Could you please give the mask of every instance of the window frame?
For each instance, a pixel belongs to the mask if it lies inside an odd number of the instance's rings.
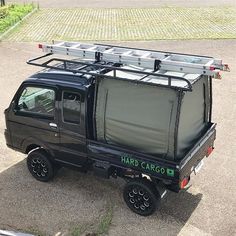
[[[82,125],[81,124],[81,107],[82,103],[81,101],[82,97],[81,93],[80,93],[77,91],[66,90],[62,90],[61,109],[62,113],[61,111],[61,118],[63,123],[66,124],[78,126]],[[79,119],[79,123],[69,122],[70,121],[65,121],[64,116],[64,93],[73,93],[79,96],[80,100],[80,106]]]
[[[16,99],[13,101],[15,101],[14,112],[18,115],[26,116],[27,117],[38,118],[42,118],[52,120],[56,119],[55,118],[56,110],[57,92],[57,88],[56,88],[49,86],[40,85],[32,84],[23,84],[23,85],[19,90],[17,93]],[[48,89],[54,91],[54,106],[52,114],[45,114],[36,112],[28,111],[24,111],[19,109],[19,105],[18,104],[20,99],[23,92],[27,87],[40,88],[44,89]]]

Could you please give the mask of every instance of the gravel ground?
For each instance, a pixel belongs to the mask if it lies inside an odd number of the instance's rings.
[[[85,175],[81,173],[66,169],[61,170],[53,182],[49,183],[38,182],[31,177],[26,168],[24,156],[8,149],[5,145],[3,134],[4,128],[4,116],[0,115],[0,225],[0,229],[19,230],[48,235],[54,235],[59,232],[63,235],[70,235],[77,226],[77,233],[80,229],[85,232],[97,232],[104,218],[108,215],[109,209],[113,209],[110,215],[112,219],[108,235],[140,236],[147,235],[174,235],[202,235],[229,236],[236,235],[236,187],[235,183],[236,163],[236,147],[235,142],[236,134],[236,107],[235,103],[236,95],[236,69],[235,62],[236,40],[200,40],[198,41],[161,41],[139,42],[125,42],[121,44],[139,47],[145,47],[154,49],[201,54],[207,54],[221,58],[231,66],[231,73],[224,73],[222,81],[214,81],[214,105],[213,120],[218,123],[217,132],[216,148],[213,154],[205,160],[205,164],[199,174],[191,179],[192,186],[187,190],[178,194],[169,193],[162,203],[161,209],[152,216],[145,218],[135,215],[127,208],[122,199],[123,180],[105,180],[95,177],[91,174]],[[0,114],[6,108],[19,85],[24,79],[38,69],[25,64],[26,59],[40,54],[34,44],[2,42],[0,46],[0,84],[2,88],[0,95]]]
[[[201,0],[187,0],[189,1],[183,0],[150,0],[146,1],[138,0],[121,0],[117,1],[113,0],[72,0],[68,1],[60,0],[36,0],[38,1],[32,0],[12,0],[9,2],[32,2],[39,3],[40,7],[47,8],[55,8],[62,7],[60,8],[76,7],[80,7],[111,8],[109,7],[116,8],[125,8],[148,7],[171,6],[186,6],[190,7],[195,6],[217,6],[221,5],[232,6],[236,6],[236,1],[234,0],[209,0],[205,1]]]

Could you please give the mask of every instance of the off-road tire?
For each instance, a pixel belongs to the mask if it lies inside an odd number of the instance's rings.
[[[30,153],[27,158],[27,166],[29,171],[33,177],[39,181],[46,182],[52,180],[55,174],[56,170],[53,165],[49,159],[48,155],[43,151],[41,150],[37,150]]]
[[[144,179],[135,179],[130,181],[126,184],[124,188],[123,195],[124,200],[129,208],[134,212],[140,215],[144,216],[148,216],[154,213],[158,207],[160,203],[160,196],[154,185],[151,181]]]

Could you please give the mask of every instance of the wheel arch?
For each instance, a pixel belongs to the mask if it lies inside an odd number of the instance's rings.
[[[30,144],[26,147],[25,152],[25,154],[28,154],[33,151],[39,149],[43,149],[40,145],[34,144]]]
[[[32,138],[27,138],[29,139],[24,140],[22,144],[22,148],[24,153],[27,154],[28,154],[33,151],[36,150],[40,149],[47,153],[50,157],[54,157],[54,155],[53,151],[48,148],[47,145],[46,145],[42,142],[36,139]]]

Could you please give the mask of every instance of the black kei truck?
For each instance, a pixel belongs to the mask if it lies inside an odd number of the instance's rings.
[[[5,135],[7,146],[28,155],[27,160],[27,166],[33,177],[40,181],[50,181],[60,166],[73,167],[84,172],[92,170],[94,174],[105,178],[114,177],[120,177],[127,181],[123,193],[124,200],[130,209],[136,213],[145,216],[152,214],[156,209],[167,190],[178,192],[188,184],[192,172],[198,172],[202,165],[204,156],[209,156],[214,148],[214,142],[216,135],[216,124],[212,123],[212,79],[220,77],[219,72],[229,70],[227,65],[212,57],[157,51],[98,44],[84,44],[73,42],[61,42],[50,45],[42,44],[38,46],[47,54],[27,61],[28,64],[45,68],[30,77],[22,83],[5,112],[6,124]],[[53,57],[59,53],[61,57]]]

